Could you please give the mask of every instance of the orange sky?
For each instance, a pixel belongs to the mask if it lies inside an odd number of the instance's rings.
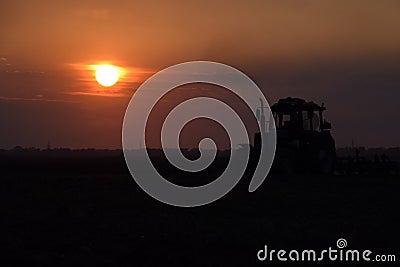
[[[0,134],[0,147],[8,148],[17,145],[44,147],[49,140],[55,146],[120,148],[121,123],[125,108],[135,89],[151,73],[173,64],[193,60],[206,60],[217,61],[234,66],[251,76],[263,90],[270,102],[289,95],[303,97],[328,105],[328,116],[333,123],[335,135],[339,145],[348,145],[353,138],[362,146],[400,146],[397,137],[400,133],[399,119],[396,108],[400,84],[400,1],[377,1],[285,1],[172,1],[24,1],[6,0],[0,2],[0,123],[3,129]],[[112,88],[105,90],[94,81],[85,66],[105,61],[129,69],[129,76]]]

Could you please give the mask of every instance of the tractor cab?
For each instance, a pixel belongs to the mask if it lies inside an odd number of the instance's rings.
[[[291,138],[296,137],[303,132],[306,134],[310,134],[314,132],[321,132],[331,129],[331,124],[327,122],[323,119],[323,111],[326,110],[323,103],[321,107],[313,102],[307,102],[302,99],[289,97],[281,100],[274,104],[271,108],[274,117],[278,138]]]

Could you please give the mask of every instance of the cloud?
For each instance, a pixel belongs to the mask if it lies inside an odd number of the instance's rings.
[[[0,57],[0,64],[5,66],[9,66],[12,64],[9,63],[7,58],[5,57]]]
[[[39,98],[28,98],[14,97],[10,97],[0,96],[0,100],[9,101],[26,101],[33,102],[31,101],[44,102],[53,102],[70,103],[79,103],[76,101],[72,101],[56,99],[47,99],[43,98],[38,95]]]
[[[66,92],[63,94],[78,96],[76,95],[91,96],[109,97],[129,97],[125,94],[121,93],[115,93],[97,92],[87,92],[75,91],[73,92]]]

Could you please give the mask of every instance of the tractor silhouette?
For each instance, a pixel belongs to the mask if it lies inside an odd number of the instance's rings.
[[[273,170],[290,174],[296,172],[306,172],[333,173],[335,166],[336,153],[335,142],[330,132],[331,124],[323,119],[323,113],[326,109],[323,103],[321,107],[313,102],[306,102],[304,99],[288,97],[280,100],[271,107],[272,114],[275,122],[277,137],[277,143],[275,157],[273,166]],[[257,118],[260,122],[261,127],[260,131],[265,131],[265,120],[263,104],[261,100],[261,106],[257,111]],[[254,147],[255,151],[259,151],[261,146],[261,132],[256,132],[254,138]]]

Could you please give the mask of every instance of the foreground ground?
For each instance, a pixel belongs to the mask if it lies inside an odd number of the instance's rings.
[[[0,266],[103,266],[208,265],[246,266],[251,264],[272,265],[257,260],[257,252],[265,245],[274,249],[311,249],[320,250],[336,246],[337,239],[346,238],[349,248],[362,250],[368,249],[378,254],[397,254],[397,260],[400,260],[398,249],[400,217],[398,213],[400,181],[399,177],[359,176],[293,176],[271,175],[255,193],[246,192],[249,178],[243,179],[233,191],[212,205],[195,208],[180,208],[168,206],[153,199],[140,190],[128,173],[123,161],[119,156],[94,158],[88,158],[76,160],[66,159],[8,159],[3,157],[0,192],[2,205],[0,225],[1,229],[0,244]],[[393,263],[372,263],[377,266],[395,266]],[[280,262],[273,262],[274,266],[285,265]],[[302,266],[300,262],[293,266]]]

